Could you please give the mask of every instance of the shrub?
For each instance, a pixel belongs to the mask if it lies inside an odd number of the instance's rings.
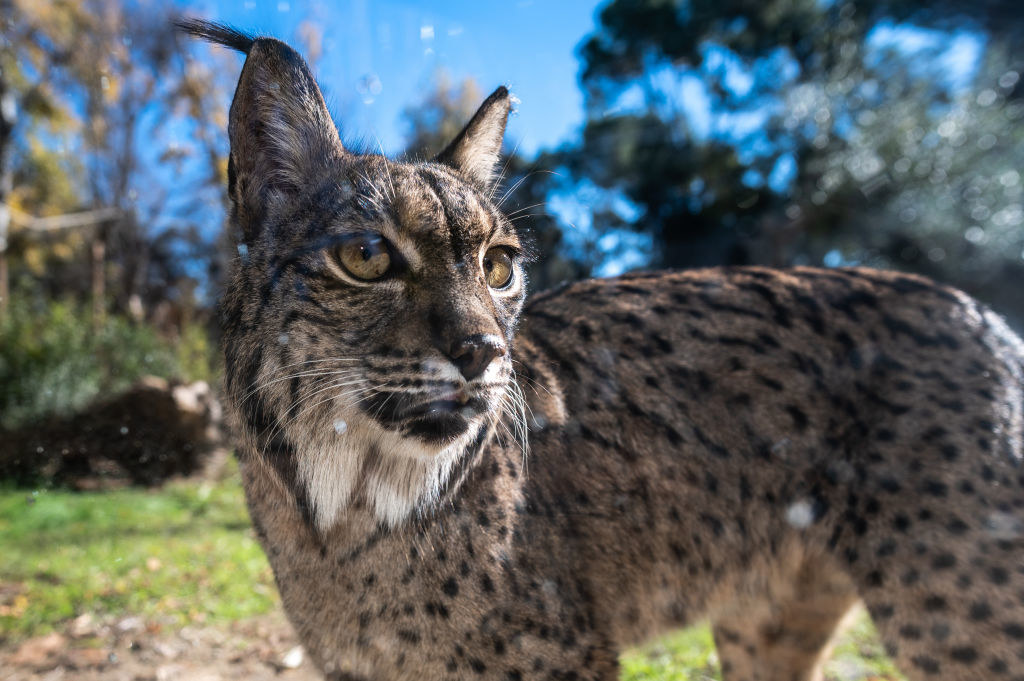
[[[210,342],[199,325],[185,329],[179,342],[174,343],[162,337],[150,326],[118,316],[108,316],[94,332],[88,307],[73,300],[44,301],[23,295],[15,295],[0,326],[0,428],[13,428],[49,415],[67,415],[83,408],[96,398],[112,395],[124,390],[145,374],[186,380],[211,379]]]

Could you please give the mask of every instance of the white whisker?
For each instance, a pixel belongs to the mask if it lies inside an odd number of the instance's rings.
[[[278,420],[266,441],[268,445],[277,434],[296,421],[304,408],[308,410],[325,402],[334,399],[355,396],[365,391],[369,387],[345,391],[336,395],[332,395],[326,399],[319,401],[310,407],[306,407],[306,403],[318,394],[329,390],[365,382],[365,378],[356,381],[335,383],[318,389],[311,393],[300,397]]]
[[[517,210],[506,213],[506,216],[509,217],[514,216],[525,211],[541,206],[545,205],[546,202],[540,202],[534,204],[517,209]]]
[[[497,179],[493,182],[487,197],[488,201],[492,201],[502,182],[504,180],[505,174],[511,162],[515,157],[521,142],[521,139],[516,142],[511,154],[509,154],[501,170]],[[500,203],[498,205],[500,208]]]
[[[539,169],[528,172],[508,190],[496,204],[500,208],[507,199],[525,180],[535,174],[546,173],[554,175],[559,175],[558,173],[548,170]]]
[[[395,185],[394,184],[391,175],[388,161],[385,154],[382,143],[378,136],[376,139],[381,156],[385,171],[385,175],[391,190],[391,200],[394,201],[396,197]]]
[[[514,192],[519,187],[531,176],[535,173],[532,172],[525,175],[513,184],[502,196],[497,202],[497,206],[500,208],[504,203]]]
[[[239,399],[242,405],[258,391],[280,382],[296,378],[309,377],[352,375],[358,373],[357,369],[349,369],[334,371],[312,370],[295,373],[271,379],[254,387]]]

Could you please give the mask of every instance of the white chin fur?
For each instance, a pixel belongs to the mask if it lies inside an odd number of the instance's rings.
[[[364,499],[380,522],[392,527],[398,526],[417,510],[436,502],[454,466],[466,447],[479,433],[483,425],[480,419],[474,419],[465,433],[446,447],[439,449],[381,428],[365,416],[345,421],[343,433],[327,424],[323,427],[305,428],[306,433],[318,433],[318,437],[306,439],[306,445],[298,455],[298,478],[305,488],[315,524],[319,531],[326,532],[338,522],[351,502],[358,498]],[[379,452],[380,461],[365,461],[370,451]]]

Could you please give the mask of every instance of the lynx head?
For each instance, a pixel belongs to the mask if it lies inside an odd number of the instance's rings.
[[[233,205],[232,222],[240,241],[224,302],[226,381],[229,400],[250,455],[274,462],[320,530],[328,530],[350,506],[362,506],[392,526],[427,506],[458,480],[461,470],[517,396],[509,350],[525,290],[523,242],[490,196],[511,97],[503,86],[490,95],[459,135],[431,162],[403,163],[344,149],[309,67],[293,49],[274,39],[249,37],[223,26],[193,21],[182,25],[189,32],[247,53],[230,112],[229,191]]]

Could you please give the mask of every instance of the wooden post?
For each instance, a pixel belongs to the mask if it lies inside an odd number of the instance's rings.
[[[10,218],[10,211],[5,203],[0,203],[0,321],[4,320],[9,303],[10,290],[9,287],[9,276],[7,256],[7,248]]]
[[[102,324],[105,313],[105,245],[106,229],[102,226],[97,226],[91,244],[91,286],[92,308],[92,321],[93,331],[98,330]]]
[[[6,237],[4,234],[3,239],[3,243],[0,243],[0,321],[4,320],[9,303],[10,292],[9,283],[9,274],[6,250]]]
[[[4,73],[3,66],[6,60],[0,59],[0,320],[5,316],[9,300],[9,278],[7,258],[11,212],[7,202],[12,189],[13,175],[9,158],[14,126],[17,112],[14,94],[8,82],[8,74]],[[0,7],[6,7],[10,3],[0,2]]]

